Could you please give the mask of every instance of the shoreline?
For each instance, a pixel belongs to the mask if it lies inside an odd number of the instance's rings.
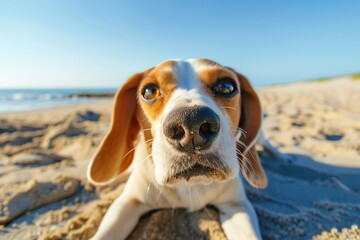
[[[59,106],[71,105],[80,103],[89,102],[93,102],[99,100],[105,100],[112,99],[116,92],[116,89],[98,88],[100,89],[57,89],[0,89],[0,113],[8,113],[15,112],[28,111],[34,109],[41,109]]]
[[[94,104],[96,105],[103,102],[105,104],[109,102],[111,102],[112,104],[113,99],[111,98],[96,98],[98,99],[93,99],[88,101],[78,102],[66,103],[56,104],[56,105],[40,107],[35,109],[31,109],[15,111],[0,112],[0,117],[11,115],[21,115],[27,113],[39,113],[46,110],[52,111],[61,110],[65,110],[71,107],[75,108],[88,107],[89,107]]]

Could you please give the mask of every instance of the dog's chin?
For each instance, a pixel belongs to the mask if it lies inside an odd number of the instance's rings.
[[[229,173],[224,173],[219,171],[209,170],[210,171],[203,174],[197,173],[196,172],[192,173],[185,171],[183,173],[175,174],[176,175],[167,174],[166,176],[158,178],[155,177],[156,181],[159,185],[168,186],[172,186],[181,184],[186,185],[207,185],[218,182],[224,182],[233,179],[236,175],[231,172]]]
[[[219,180],[205,176],[198,175],[200,176],[193,176],[189,179],[185,178],[171,178],[168,180],[167,181],[166,185],[170,186],[181,185],[193,186],[196,185],[209,185],[215,182],[220,182],[225,180]]]
[[[166,184],[169,185],[183,184],[188,185],[208,185],[215,182],[219,182],[226,181],[228,178],[227,174],[223,172],[213,169],[206,167],[201,166],[196,164],[193,168],[198,170],[192,170],[188,169],[171,176],[166,179]]]
[[[186,154],[172,157],[171,160],[172,165],[169,169],[168,173],[160,179],[157,179],[157,182],[162,185],[168,185],[168,186],[180,184],[191,185],[208,185],[215,182],[221,182],[229,180],[234,178],[232,172],[221,159],[221,157],[215,154],[199,154]]]

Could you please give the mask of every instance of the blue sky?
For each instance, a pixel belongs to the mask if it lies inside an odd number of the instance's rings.
[[[259,1],[210,1],[190,0],[172,1],[168,0],[138,1],[49,0],[37,1],[0,0],[0,87],[118,87],[132,74],[171,58],[192,58],[205,57],[234,68],[249,77],[256,86],[346,74],[360,71],[360,1]]]

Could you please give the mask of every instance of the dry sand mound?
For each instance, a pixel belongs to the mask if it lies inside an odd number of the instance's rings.
[[[8,186],[3,187],[0,193],[0,224],[5,224],[27,211],[34,209],[52,202],[61,200],[70,196],[74,194],[77,190],[79,185],[78,181],[65,177],[59,177],[50,182],[38,182],[35,180],[33,180],[24,185],[25,184],[12,184]]]

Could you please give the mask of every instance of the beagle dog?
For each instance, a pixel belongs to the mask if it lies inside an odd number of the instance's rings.
[[[187,208],[192,211],[200,209],[209,204],[214,205],[219,211],[222,227],[228,239],[262,239],[255,211],[246,196],[240,173],[253,187],[264,188],[267,184],[267,178],[254,147],[260,129],[262,113],[258,97],[247,79],[232,69],[207,59],[191,59],[189,60],[170,60],[130,77],[116,94],[111,126],[89,166],[87,176],[90,182],[96,185],[109,184],[120,177],[129,176],[123,192],[113,203],[104,217],[93,239],[125,239],[131,232],[142,215],[151,210],[165,208]]]

